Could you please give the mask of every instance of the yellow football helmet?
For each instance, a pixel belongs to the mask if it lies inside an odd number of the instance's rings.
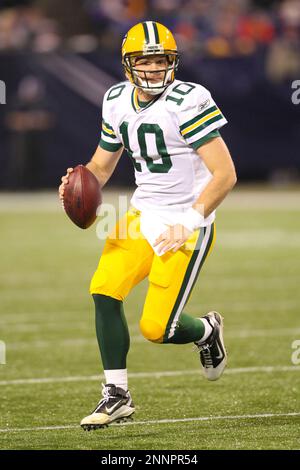
[[[126,77],[137,87],[150,94],[156,95],[163,92],[175,79],[175,71],[177,70],[179,61],[176,42],[170,30],[158,22],[146,21],[133,26],[124,37],[122,45],[122,62],[125,72]],[[164,78],[161,82],[153,84],[148,81],[146,73],[152,72],[137,70],[134,66],[136,57],[150,56],[148,55],[162,55],[167,57],[168,67],[160,72],[164,72]],[[144,79],[141,78],[141,72],[144,73]]]

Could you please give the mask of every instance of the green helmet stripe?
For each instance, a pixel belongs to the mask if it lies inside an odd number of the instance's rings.
[[[152,22],[153,28],[154,28],[155,40],[156,44],[159,44],[160,40],[159,42],[159,35],[157,25],[155,22]]]
[[[146,23],[147,22],[143,22],[142,24],[144,29],[145,39],[147,44],[149,44],[149,34],[148,27]]]

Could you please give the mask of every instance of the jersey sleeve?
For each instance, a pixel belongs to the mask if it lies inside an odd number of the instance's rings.
[[[112,124],[113,120],[111,110],[107,102],[107,94],[110,90],[104,96],[102,108],[102,117],[101,136],[99,146],[105,150],[112,152],[116,152],[122,147],[122,143],[117,136]]]
[[[201,87],[200,91],[197,87],[189,97],[189,102],[185,108],[179,114],[179,126],[181,135],[189,146],[196,150],[210,139],[219,135],[218,130],[228,122],[214,101],[209,91],[202,87]]]

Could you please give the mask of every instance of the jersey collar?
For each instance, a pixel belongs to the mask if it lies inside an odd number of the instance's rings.
[[[160,94],[153,98],[149,103],[142,107],[139,105],[138,98],[137,89],[135,86],[132,91],[131,98],[132,107],[136,113],[139,113],[148,108],[153,104],[160,98],[162,94]]]

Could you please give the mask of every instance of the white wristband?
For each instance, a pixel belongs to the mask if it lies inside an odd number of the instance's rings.
[[[182,225],[192,232],[200,228],[204,220],[204,216],[192,207],[191,207],[183,214],[181,222]]]

